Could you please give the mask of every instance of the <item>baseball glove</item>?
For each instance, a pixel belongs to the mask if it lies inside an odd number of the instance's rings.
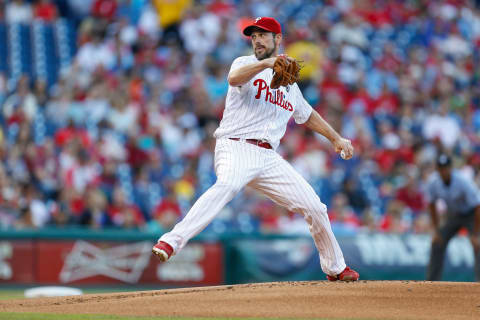
[[[297,60],[280,55],[275,60],[273,68],[274,74],[270,84],[271,89],[277,89],[281,86],[287,86],[293,84],[299,80],[299,72],[301,67]]]

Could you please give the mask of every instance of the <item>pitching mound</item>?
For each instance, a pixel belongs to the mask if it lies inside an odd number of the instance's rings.
[[[319,282],[285,282],[168,290],[77,296],[73,297],[28,299],[0,301],[0,312],[28,312],[74,314],[84,313],[141,316],[227,317],[272,317],[303,318],[396,319],[480,319],[480,284],[471,283],[392,281],[362,281],[355,283]]]

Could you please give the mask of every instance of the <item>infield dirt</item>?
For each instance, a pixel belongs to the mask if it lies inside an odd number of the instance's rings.
[[[74,314],[104,314],[138,316],[207,317],[306,318],[377,319],[480,319],[480,284],[470,283],[398,281],[361,281],[353,283],[318,281],[316,282],[282,282],[164,290],[106,294],[94,294],[71,297],[24,299],[0,301],[0,312],[28,312]]]

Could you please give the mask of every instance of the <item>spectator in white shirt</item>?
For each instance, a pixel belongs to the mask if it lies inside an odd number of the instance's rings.
[[[23,0],[14,0],[7,4],[5,17],[7,23],[18,23],[22,24],[26,23],[30,23],[33,17],[33,12],[31,7],[29,3],[27,3]]]
[[[76,58],[76,62],[82,70],[92,72],[100,66],[105,69],[110,70],[115,64],[115,54],[108,48],[107,44],[102,41],[102,37],[97,30],[93,35],[92,41],[84,44],[79,50]]]
[[[444,147],[449,149],[453,148],[456,143],[459,139],[462,133],[460,127],[458,123],[453,117],[448,114],[448,101],[444,101],[440,107],[440,112],[429,115],[425,120],[423,127],[423,134],[426,139],[431,140],[438,138]]]

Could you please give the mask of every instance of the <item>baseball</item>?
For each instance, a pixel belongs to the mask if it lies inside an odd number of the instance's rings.
[[[345,151],[343,150],[341,150],[340,155],[342,159],[346,159]]]

